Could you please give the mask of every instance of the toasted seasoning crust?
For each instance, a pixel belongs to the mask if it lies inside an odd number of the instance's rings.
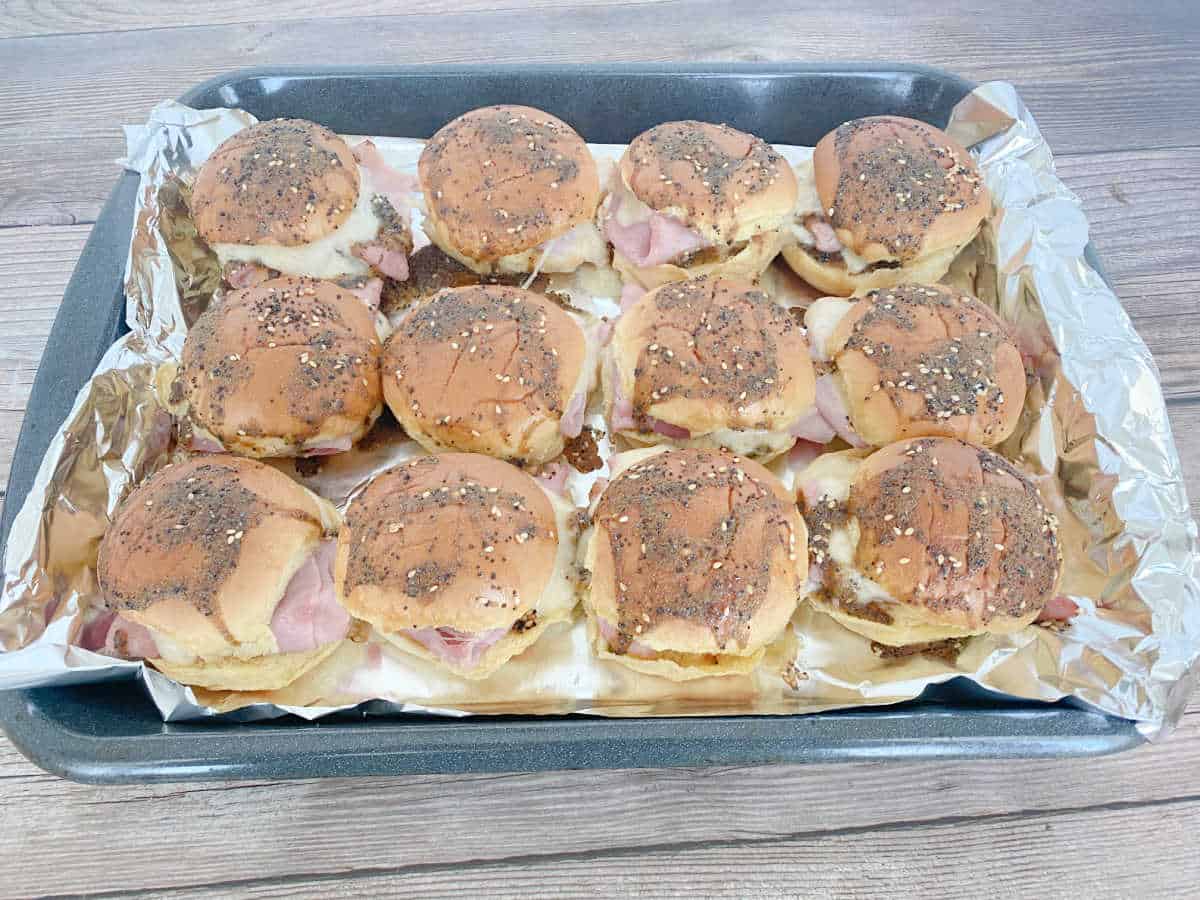
[[[238,437],[283,439],[297,445],[318,434],[331,416],[345,417],[348,429],[364,422],[377,411],[382,399],[379,371],[380,345],[371,313],[356,295],[332,282],[286,275],[243,290],[231,291],[220,303],[212,304],[190,329],[183,348],[181,376],[193,419],[228,445],[236,444]]]
[[[613,653],[627,653],[632,643],[664,621],[678,619],[701,623],[711,632],[718,647],[747,646],[751,622],[761,606],[782,590],[798,596],[801,580],[797,559],[804,551],[805,533],[798,512],[768,471],[752,461],[717,451],[686,449],[657,454],[621,473],[608,485],[592,517],[611,550],[618,616],[616,638],[609,641]],[[791,572],[790,584],[780,584],[780,571]]]
[[[599,181],[595,163],[582,138],[566,123],[544,111],[522,106],[502,105],[475,109],[446,124],[426,144],[417,167],[427,206],[456,250],[475,260],[490,261],[525,252],[593,217],[599,194]]]
[[[335,133],[320,125],[300,119],[276,119],[250,126],[223,142],[203,164],[193,185],[190,207],[198,232],[209,243],[256,244],[295,246],[310,243],[332,233],[348,219],[357,202],[360,185],[358,166],[350,149]]]

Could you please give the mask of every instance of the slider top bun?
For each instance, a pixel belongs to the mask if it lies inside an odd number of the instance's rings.
[[[212,304],[190,329],[183,347],[181,377],[192,421],[220,441],[227,450],[250,456],[293,456],[318,443],[360,438],[382,409],[379,369],[381,349],[373,314],[356,295],[332,282],[285,275],[246,289],[229,292],[221,302]]]
[[[849,121],[821,139],[814,151],[813,170],[821,205],[842,244],[871,263],[894,259],[905,265],[934,252],[960,247],[971,239],[990,210],[990,196],[970,153],[939,129],[919,121],[896,116],[876,116]]]
[[[998,445],[1013,433],[1023,408],[1026,389],[1025,366],[1004,322],[987,306],[972,296],[942,285],[907,285],[873,291],[861,298],[833,302],[848,308],[821,348],[841,376],[853,426],[866,443],[879,446],[905,437],[944,435],[987,446]]]
[[[812,539],[813,562],[824,566],[824,587],[812,600],[847,626],[884,644],[899,646],[988,632],[1009,633],[1029,625],[1056,591],[1062,563],[1055,522],[1030,480],[1007,460],[991,451],[949,438],[923,438],[890,444],[859,462],[844,502],[805,499],[806,519],[815,536],[839,531],[849,518],[858,534],[852,566],[889,595],[868,605],[864,615],[852,580],[830,562],[835,538]],[[821,457],[802,475],[802,481],[839,462]],[[862,451],[828,456],[862,457]]]
[[[595,509],[586,562],[591,574],[588,607],[592,615],[615,628],[615,635],[600,646],[623,658],[639,645],[655,653],[679,655],[660,674],[685,678],[681,671],[696,665],[700,674],[714,674],[694,655],[752,656],[780,635],[795,610],[807,570],[807,530],[791,495],[770,472],[756,462],[719,451],[696,449],[663,450],[658,448],[624,454],[625,468],[608,484]]]
[[[676,121],[659,124],[634,138],[619,161],[619,174],[625,186],[642,202],[654,210],[681,221],[713,245],[729,245],[749,239],[762,232],[776,229],[791,213],[797,201],[797,182],[788,163],[764,140],[722,124],[693,121]]]
[[[385,632],[445,626],[471,634],[509,626],[538,605],[554,571],[559,537],[555,510],[546,494],[532,477],[504,462],[475,454],[448,453],[412,460],[376,476],[350,506],[339,541],[335,575],[339,598],[348,611]]]
[[[524,253],[594,218],[600,190],[596,166],[583,139],[566,123],[544,111],[525,106],[503,105],[475,109],[446,124],[427,142],[419,160],[418,173],[424,196],[431,239],[449,254],[477,271],[491,271],[491,264],[503,258]]]
[[[135,490],[121,504],[99,547],[98,578],[109,608],[169,639],[188,653],[207,659],[275,653],[277,645],[271,630],[271,618],[291,578],[326,534],[336,532],[340,520],[335,508],[277,470],[257,462],[224,455],[194,457],[162,469]]]
[[[407,432],[429,450],[460,449],[531,463],[545,462],[563,450],[561,421],[576,394],[589,388],[591,374],[588,343],[582,328],[562,308],[541,294],[503,285],[476,285],[444,290],[418,303],[404,318],[385,346],[383,366],[385,400]]]
[[[725,429],[776,430],[788,426],[814,404],[814,376],[810,352],[801,326],[784,308],[749,283],[727,279],[702,277],[668,284],[646,293],[618,319],[609,348],[623,394],[631,401],[635,416],[650,416],[689,430],[695,436]]]
[[[299,119],[275,119],[252,125],[224,141],[202,165],[192,189],[190,208],[198,233],[209,243],[294,246],[311,243],[334,232],[349,218],[356,205],[360,187],[358,166],[348,145],[332,131],[315,123]]]

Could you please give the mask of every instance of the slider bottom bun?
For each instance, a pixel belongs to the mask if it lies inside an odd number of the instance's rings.
[[[763,464],[768,463],[792,448],[796,441],[795,437],[785,432],[752,431],[723,430],[686,438],[672,438],[661,434],[624,430],[617,432],[633,448],[667,447],[672,448],[692,448],[718,450],[727,450],[738,455],[749,457]]]
[[[609,641],[602,635],[594,617],[588,619],[587,626],[590,646],[597,658],[618,663],[632,670],[678,682],[688,681],[700,678],[751,674],[760,663],[766,648],[760,648],[748,654],[725,653],[715,654],[684,653],[665,651],[660,652],[652,660],[614,653],[610,648]]]
[[[340,639],[309,651],[276,654],[249,658],[232,657],[187,663],[173,662],[160,658],[148,660],[155,668],[172,679],[181,683],[213,690],[248,691],[269,691],[284,688],[314,668],[328,657],[343,643]]]
[[[410,655],[416,656],[434,665],[447,669],[460,677],[471,680],[482,680],[490,677],[512,659],[518,656],[538,641],[551,625],[571,621],[574,617],[573,608],[557,607],[544,612],[538,611],[537,626],[523,631],[511,630],[487,650],[476,665],[471,667],[458,666],[439,657],[422,644],[401,632],[378,632],[389,644]]]
[[[781,249],[780,254],[796,274],[818,290],[833,296],[850,296],[876,289],[888,288],[905,283],[936,283],[945,275],[953,261],[970,240],[960,245],[930,253],[901,267],[867,269],[858,273],[850,272],[844,263],[839,261],[822,262],[798,244],[791,243]]]
[[[779,230],[757,234],[748,240],[739,251],[711,262],[701,261],[685,266],[668,263],[649,267],[639,267],[617,250],[613,250],[612,266],[621,276],[624,281],[637,283],[648,290],[672,282],[683,281],[707,275],[717,277],[756,281],[780,252],[785,238]]]

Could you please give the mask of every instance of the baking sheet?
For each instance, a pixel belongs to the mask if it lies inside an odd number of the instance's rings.
[[[680,687],[589,659],[580,624],[544,639],[479,689],[374,641],[347,645],[318,670],[271,697],[204,694],[180,687],[147,668],[145,680],[165,719],[201,718],[237,706],[240,719],[263,718],[289,711],[312,718],[372,696],[386,701],[375,709],[463,714],[475,712],[588,712],[612,715],[787,713],[907,700],[929,683],[964,674],[995,690],[1043,700],[1072,694],[1108,712],[1138,720],[1144,734],[1154,737],[1178,717],[1190,692],[1199,639],[1196,538],[1153,362],[1112,293],[1081,258],[1087,231],[1077,199],[1055,178],[1050,152],[1012,87],[998,83],[980,87],[957,106],[949,130],[965,143],[973,143],[1000,211],[989,229],[956,266],[952,278],[991,302],[1015,328],[1040,377],[1021,428],[1004,450],[1034,474],[1061,521],[1068,563],[1064,588],[1082,611],[1066,630],[1032,627],[1010,638],[974,638],[953,665],[923,657],[882,661],[867,643],[803,606],[790,632],[753,677],[712,679]],[[140,667],[86,652],[70,643],[98,598],[92,564],[96,544],[122,492],[165,459],[172,423],[153,395],[153,368],[178,356],[183,335],[215,287],[212,264],[183,214],[180,187],[216,144],[251,120],[243,113],[225,110],[198,111],[167,102],[156,109],[147,125],[129,129],[126,165],[143,175],[128,269],[128,318],[132,331],[108,352],[55,441],[9,537],[0,618],[0,688],[97,679]],[[412,452],[397,441],[374,441],[369,462],[354,454],[327,464],[311,483],[334,498],[347,496],[370,468]],[[401,167],[415,163],[414,142],[377,139],[384,156]],[[578,289],[593,313],[603,313],[606,298]],[[807,155],[803,148],[779,148],[795,162]],[[600,157],[618,149],[597,147]]]

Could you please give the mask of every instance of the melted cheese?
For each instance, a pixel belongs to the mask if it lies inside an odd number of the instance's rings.
[[[835,297],[822,297],[813,302],[806,312],[805,320],[811,352],[814,358],[823,361],[829,361],[833,349],[830,345],[830,341],[837,326],[853,306],[852,301]]]
[[[351,254],[355,243],[370,241],[378,234],[381,223],[374,210],[371,193],[363,188],[350,216],[338,229],[323,238],[308,244],[296,246],[226,244],[218,243],[211,245],[222,265],[232,261],[255,263],[292,275],[305,275],[316,278],[331,279],[347,275],[368,275],[371,270],[367,263]]]

